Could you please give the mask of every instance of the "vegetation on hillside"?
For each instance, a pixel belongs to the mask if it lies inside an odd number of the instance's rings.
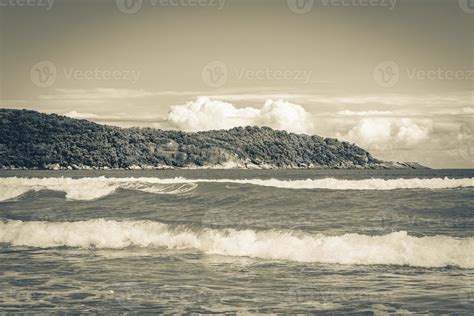
[[[305,168],[378,168],[382,162],[374,158],[366,151],[356,145],[330,138],[289,133],[284,131],[277,131],[267,127],[240,127],[229,130],[222,130],[194,133],[146,128],[123,128],[101,125],[85,120],[79,120],[53,114],[47,114],[26,110],[0,109],[0,168],[50,168],[51,164],[63,168],[77,168],[90,167],[105,168],[158,167],[185,167],[222,165],[231,162],[244,167]]]

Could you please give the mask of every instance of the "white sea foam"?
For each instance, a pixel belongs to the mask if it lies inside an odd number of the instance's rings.
[[[163,247],[171,249],[196,249],[208,254],[212,254],[305,262],[349,264],[382,264],[405,265],[424,267],[434,267],[455,266],[468,269],[474,269],[474,238],[456,238],[448,236],[415,237],[401,231],[382,236],[372,236],[356,234],[346,234],[339,236],[313,235],[292,231],[262,231],[246,230],[238,231],[230,229],[220,230],[207,228],[198,230],[180,226],[170,226],[159,222],[143,221],[118,221],[97,219],[77,222],[26,222],[14,220],[5,220],[0,222],[0,242],[16,246],[25,246],[45,248],[65,246],[86,248],[90,247],[103,248],[145,247],[158,248]]]
[[[103,177],[71,179],[73,178],[20,178],[14,177],[0,178],[0,200],[9,200],[29,191],[51,190],[65,192],[68,199],[77,200],[90,200],[99,198],[113,193],[119,188],[131,189],[160,194],[176,194],[191,191],[200,183],[206,182],[213,183],[226,183],[247,184],[270,187],[293,189],[317,189],[340,190],[383,190],[406,189],[441,189],[467,187],[474,187],[474,178],[463,178],[459,179],[445,178],[435,178],[421,179],[417,178],[403,179],[378,179],[348,180],[331,178],[298,180],[258,179],[188,179],[179,177],[163,179],[157,178],[108,178]]]
[[[149,178],[107,178],[102,176],[93,178],[82,178],[76,179],[60,177],[61,178],[19,178],[15,177],[5,178],[0,178],[0,201],[11,199],[30,191],[52,190],[66,193],[66,198],[73,200],[93,200],[113,193],[120,188],[140,191],[157,194],[177,194],[189,192],[197,187],[197,183],[187,182],[164,182],[159,179]]]
[[[397,179],[381,179],[377,178],[358,180],[351,180],[331,178],[298,180],[258,179],[231,180],[227,179],[207,180],[208,179],[192,180],[181,179],[186,181],[209,182],[222,182],[244,184],[250,184],[271,187],[293,189],[317,189],[340,190],[383,190],[406,189],[440,189],[464,187],[474,187],[474,178],[453,179],[445,177],[446,178],[431,178],[427,179],[413,178],[405,179],[401,178]],[[180,181],[177,177],[176,181]]]

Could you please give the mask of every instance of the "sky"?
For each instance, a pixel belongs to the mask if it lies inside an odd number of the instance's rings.
[[[140,126],[191,131],[232,128],[236,126],[257,125],[350,141],[368,150],[377,158],[396,161],[415,161],[434,168],[474,168],[474,0],[163,0],[0,0],[0,108],[23,108],[87,119],[100,123],[125,127]]]

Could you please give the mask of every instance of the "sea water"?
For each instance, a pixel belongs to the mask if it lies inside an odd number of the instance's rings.
[[[474,314],[474,170],[158,170],[154,171],[1,171],[0,177],[0,311],[64,312],[259,313],[381,314],[442,313]]]

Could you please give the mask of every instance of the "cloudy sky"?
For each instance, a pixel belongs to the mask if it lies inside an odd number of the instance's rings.
[[[0,0],[0,107],[25,108],[122,126],[144,126],[191,131],[228,128],[245,125],[263,125],[295,132],[335,137],[353,142],[367,149],[380,159],[418,162],[436,168],[474,168],[474,4],[469,0],[164,0],[28,0]]]

